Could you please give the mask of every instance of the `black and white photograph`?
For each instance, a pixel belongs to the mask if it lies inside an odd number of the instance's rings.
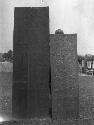
[[[94,40],[94,0],[0,0],[0,125],[94,125]]]

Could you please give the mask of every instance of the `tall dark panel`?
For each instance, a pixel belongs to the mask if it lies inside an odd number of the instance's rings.
[[[78,76],[78,72],[77,55],[77,35],[75,34],[52,34],[50,37],[51,55],[51,65],[52,83],[52,115],[54,119],[73,119],[78,118],[79,112],[79,95],[78,80],[77,82]]]
[[[29,117],[34,117],[36,116],[41,117],[48,116],[49,114],[49,79],[50,61],[50,56],[49,39],[49,13],[48,8],[32,8],[30,19],[31,21],[30,27],[29,48],[29,69],[28,94],[28,111]]]
[[[28,87],[27,89],[28,83],[28,45],[29,41],[28,36],[29,36],[28,31],[29,31],[28,26],[28,20],[30,11],[29,7],[28,9],[24,8],[15,8],[14,17],[14,36],[13,51],[14,55],[13,70],[13,85],[12,96],[13,94],[12,99],[12,111],[13,117],[19,118],[23,118],[26,117],[27,113],[26,115],[27,109],[27,91]]]
[[[15,8],[14,17],[14,42],[13,46],[14,54],[13,73],[13,90],[12,103],[12,107],[13,117],[24,118],[40,117],[49,115],[49,68],[50,66],[49,53],[49,8],[47,7],[32,7],[34,8],[26,7],[17,7]]]

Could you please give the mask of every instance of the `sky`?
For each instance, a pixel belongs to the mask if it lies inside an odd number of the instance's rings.
[[[5,52],[13,48],[13,35],[14,17],[14,7],[26,7],[45,6],[49,6],[50,26],[50,33],[54,33],[56,29],[62,29],[66,35],[67,34],[77,33],[77,48],[78,54],[82,55],[89,54],[94,54],[94,13],[93,15],[94,9],[94,0],[0,0],[0,52]]]

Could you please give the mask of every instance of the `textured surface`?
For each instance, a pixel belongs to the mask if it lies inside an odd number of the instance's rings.
[[[49,9],[48,7],[38,8],[39,7],[33,8],[29,8],[22,7],[24,8],[16,8],[15,11],[14,30],[14,56],[13,75],[13,109],[13,115],[16,117],[28,118],[37,117],[41,117],[48,116],[49,114],[49,77],[50,57],[49,52],[50,54],[49,45]]]
[[[10,119],[11,118],[12,108],[12,72],[4,72],[0,73],[0,119],[2,117]]]
[[[7,62],[0,62],[0,72],[12,72],[13,68],[13,63]]]
[[[52,110],[53,118],[57,119],[55,118],[62,119],[60,118],[66,119],[71,118],[69,119],[76,118],[77,118],[79,113],[79,105],[78,84],[78,80],[77,82],[78,77],[77,56],[77,35],[75,34],[70,35],[64,34],[66,35],[54,34],[56,35],[51,35],[50,38],[51,57],[51,66],[52,84]]]

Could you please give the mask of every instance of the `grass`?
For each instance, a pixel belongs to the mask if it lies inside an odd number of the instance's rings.
[[[0,116],[4,115],[2,116],[6,117],[7,116],[11,117],[11,113],[12,109],[11,111],[12,107],[12,73],[10,72],[0,72]]]
[[[94,125],[94,76],[80,76],[79,79],[79,100],[80,106],[79,104],[80,114],[80,122],[85,122],[82,124],[86,125],[90,125],[88,124],[93,125]]]

